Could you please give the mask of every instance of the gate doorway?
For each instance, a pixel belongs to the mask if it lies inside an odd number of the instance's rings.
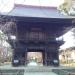
[[[37,65],[42,66],[43,64],[43,53],[41,52],[27,52],[27,58],[28,64],[27,62],[28,66],[36,66]]]

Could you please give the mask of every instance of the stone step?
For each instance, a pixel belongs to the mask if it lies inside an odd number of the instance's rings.
[[[59,75],[53,72],[25,72],[24,75]]]
[[[38,66],[36,67],[28,67],[24,69],[24,75],[58,75],[55,73],[51,71],[53,70],[49,67],[50,68],[46,67],[41,67],[43,66],[39,67]]]
[[[52,69],[51,69],[47,67],[48,68],[44,67],[28,67],[23,70],[26,72],[52,72]]]

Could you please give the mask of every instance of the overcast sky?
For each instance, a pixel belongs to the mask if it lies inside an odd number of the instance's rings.
[[[60,5],[60,4],[64,2],[64,0],[0,0],[0,13],[1,13],[5,12],[3,13],[7,12],[6,13],[10,11],[14,8],[14,4],[21,4],[28,5],[41,6],[45,6],[56,7]]]
[[[51,6],[55,7],[61,4],[64,0],[15,0],[15,3],[22,4],[30,5],[43,6]]]

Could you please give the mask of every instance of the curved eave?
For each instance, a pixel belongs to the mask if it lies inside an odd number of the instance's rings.
[[[21,17],[31,17],[44,18],[75,18],[75,17],[71,16],[65,16],[59,13],[60,12],[56,9],[58,8],[52,7],[43,7],[37,6],[23,5],[15,5],[14,9],[9,13],[8,14],[4,13],[2,15],[14,16],[18,17],[16,16]]]

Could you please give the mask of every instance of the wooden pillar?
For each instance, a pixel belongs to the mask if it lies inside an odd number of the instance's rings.
[[[20,60],[18,52],[17,52],[15,48],[13,51],[12,61],[12,65],[15,66],[19,66],[20,65],[20,61],[19,58]]]
[[[43,51],[43,65],[45,65],[45,51]]]
[[[51,52],[49,51],[47,51],[47,57],[46,61],[47,59],[46,63],[47,61],[47,66],[50,66],[51,64],[50,60],[51,62]]]
[[[25,65],[27,65],[27,49],[26,47],[25,54],[25,60],[24,58],[25,62]]]
[[[45,64],[47,67],[47,50],[45,48]]]

